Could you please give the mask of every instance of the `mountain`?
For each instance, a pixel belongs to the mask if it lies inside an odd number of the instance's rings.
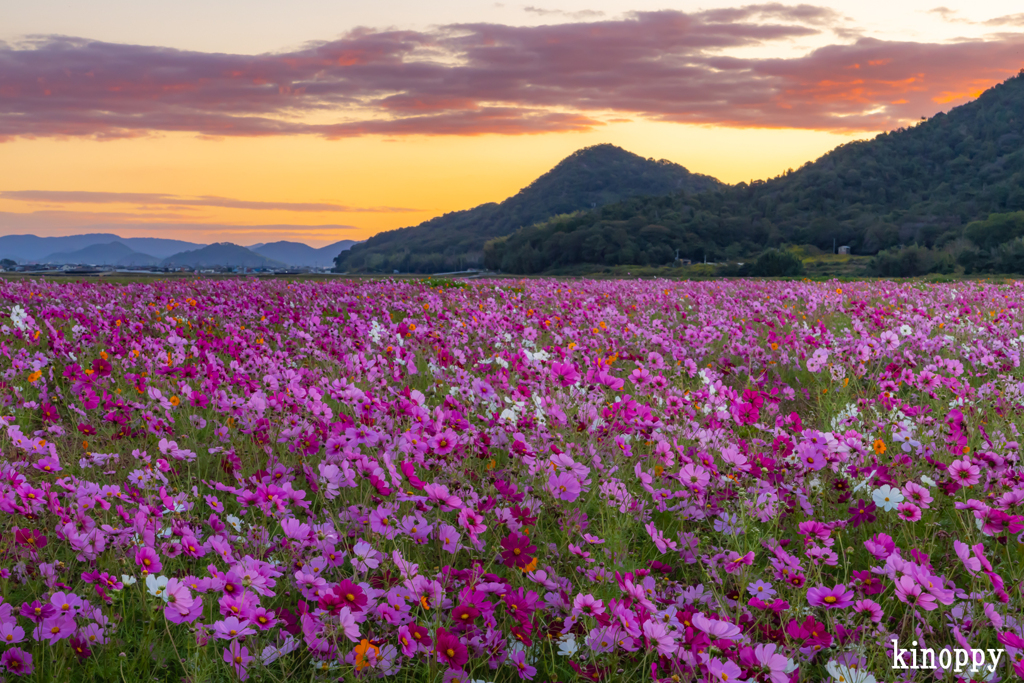
[[[683,167],[665,160],[645,159],[608,143],[578,150],[515,195],[499,203],[484,204],[468,210],[452,212],[415,226],[380,233],[338,255],[335,269],[339,271],[404,272],[434,272],[482,265],[483,247],[487,240],[509,234],[518,229],[558,215],[605,205],[631,196],[664,194],[681,191],[696,192],[724,187],[719,181],[708,176],[690,173]]]
[[[260,267],[281,268],[286,267],[285,263],[272,259],[235,244],[229,243],[216,243],[196,250],[180,252],[164,259],[159,265],[167,267],[187,266],[192,267],[213,267],[217,266],[236,267]]]
[[[959,254],[965,249],[984,250],[965,234],[966,223],[1024,209],[1024,69],[1020,74],[984,92],[979,98],[913,126],[841,146],[813,162],[770,180],[722,188],[699,194],[633,198],[573,217],[552,219],[545,224],[528,227],[487,245],[486,265],[515,273],[531,273],[581,264],[663,264],[674,260],[677,249],[681,258],[717,260],[743,258],[786,243],[811,245],[830,252],[834,245],[849,245],[855,255],[914,246],[918,249],[947,250],[945,269],[954,259],[963,264],[972,257]],[[921,261],[915,251],[910,261]]]
[[[78,251],[92,246],[120,242],[134,251],[162,258],[181,251],[198,247],[203,245],[177,240],[154,238],[122,238],[114,234],[104,233],[89,234],[57,237],[40,237],[33,235],[10,235],[0,236],[0,258],[9,258],[17,261],[28,262],[42,261],[51,254],[58,253],[64,254]]]
[[[297,267],[308,266],[324,267],[332,265],[335,258],[338,254],[352,247],[356,242],[352,240],[343,240],[318,249],[301,243],[286,241],[280,241],[266,244],[254,245],[248,248],[254,252]]]
[[[160,259],[153,256],[135,251],[121,242],[116,241],[105,244],[94,244],[73,252],[60,252],[49,255],[42,260],[47,263],[62,264],[80,264],[126,266],[150,266],[158,264]]]

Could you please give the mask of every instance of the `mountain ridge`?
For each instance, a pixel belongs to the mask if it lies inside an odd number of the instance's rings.
[[[580,265],[663,265],[678,257],[696,260],[736,260],[787,244],[805,244],[830,252],[834,246],[850,246],[853,254],[870,254],[917,245],[934,250],[958,250],[967,224],[994,215],[1024,209],[1024,71],[982,93],[977,99],[909,127],[883,133],[870,140],[848,142],[794,171],[769,180],[740,184],[697,194],[635,197],[572,217],[551,219],[489,242],[484,265],[510,272],[527,274]]]
[[[693,173],[678,164],[664,160],[647,159],[610,144],[600,144],[577,150],[514,195],[500,202],[485,203],[467,210],[450,212],[417,225],[379,233],[337,257],[335,269],[378,272],[435,272],[483,264],[483,247],[487,240],[509,234],[520,227],[561,214],[602,205],[627,196],[684,190],[692,191],[722,187],[722,182],[709,176]]]

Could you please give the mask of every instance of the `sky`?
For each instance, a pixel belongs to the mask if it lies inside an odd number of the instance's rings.
[[[535,3],[398,0],[180,0],[176,2],[34,0],[0,5],[0,234],[62,235],[89,232],[246,244],[286,239],[318,246],[416,224],[437,215],[507,198],[582,146],[609,143],[733,183],[775,177],[847,142],[902,127],[969,101],[1024,68],[1024,16],[1019,1],[845,0],[823,4],[632,0],[539,0]]]

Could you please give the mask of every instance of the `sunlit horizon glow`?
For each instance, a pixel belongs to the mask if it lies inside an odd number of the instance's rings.
[[[432,19],[401,0],[343,17],[319,1],[301,3],[295,19],[280,19],[277,44],[271,26],[256,26],[284,5],[263,0],[241,21],[252,29],[247,43],[220,17],[210,17],[223,33],[219,49],[208,25],[190,34],[167,16],[162,34],[139,17],[157,18],[157,10],[134,12],[122,25],[79,16],[73,33],[64,19],[43,17],[48,0],[34,8],[3,9],[0,54],[0,234],[64,235],[91,232],[248,244],[286,239],[317,246],[411,225],[445,213],[507,198],[580,147],[609,142],[645,157],[664,158],[729,183],[775,177],[851,140],[866,139],[967,102],[1024,67],[1024,18],[1008,3],[938,7],[926,3],[892,10],[875,0],[814,5],[691,3],[675,11],[644,2],[626,8],[610,0],[585,5],[567,1],[546,6],[491,6],[468,10],[441,2]],[[318,14],[337,25],[328,37],[302,17]],[[126,6],[120,0],[102,0],[109,10]]]

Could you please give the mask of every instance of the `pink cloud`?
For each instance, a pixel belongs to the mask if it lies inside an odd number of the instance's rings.
[[[251,56],[192,52],[54,36],[35,37],[16,47],[0,45],[0,138],[76,136],[113,139],[177,130],[207,136],[319,135],[330,139],[367,135],[514,135],[589,130],[602,125],[605,116],[732,126],[861,131],[891,129],[965,101],[1020,70],[1024,34],[1004,33],[988,39],[938,43],[895,42],[861,38],[850,44],[835,44],[792,59],[736,58],[731,49],[765,45],[831,32],[849,37],[851,29],[835,11],[817,6],[765,3],[689,14],[675,11],[636,12],[615,20],[577,21],[541,26],[458,24],[422,32],[355,29],[336,41],[310,44],[296,51]]]
[[[279,202],[242,200],[208,195],[196,197],[158,193],[67,191],[35,190],[0,191],[0,199],[30,202],[103,204],[118,203],[142,206],[176,206],[184,208],[203,207],[214,207],[256,210],[270,210],[306,212],[381,213],[418,213],[421,209],[397,207],[355,207],[326,203]]]

